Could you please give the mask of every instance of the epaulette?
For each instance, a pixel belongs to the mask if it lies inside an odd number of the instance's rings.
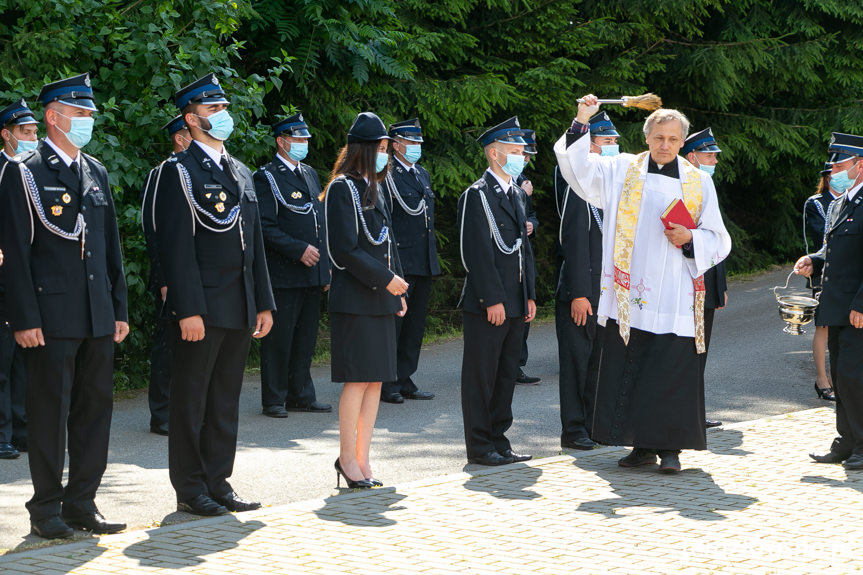
[[[37,150],[31,150],[14,156],[8,161],[18,163],[24,162],[32,157],[36,154]]]
[[[170,163],[175,163],[177,160],[177,156],[175,155],[173,155],[171,156],[165,160],[165,162]]]
[[[83,157],[84,156],[89,160],[104,168],[104,166],[99,160],[92,156],[83,152],[81,152]]]

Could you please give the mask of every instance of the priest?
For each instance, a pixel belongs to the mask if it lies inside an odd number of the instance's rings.
[[[704,394],[699,355],[704,352],[704,272],[725,259],[732,243],[723,223],[712,178],[678,155],[688,133],[689,121],[679,110],[660,109],[648,116],[643,128],[648,150],[637,155],[600,156],[590,153],[589,120],[600,109],[595,95],[584,96],[571,127],[555,145],[561,173],[576,193],[604,212],[603,254],[599,319],[605,330],[591,439],[603,444],[634,446],[632,452],[618,462],[623,468],[655,464],[660,457],[660,471],[671,474],[680,470],[680,449],[706,449]],[[681,201],[695,227],[680,223],[687,218],[663,221],[663,216],[674,201]]]

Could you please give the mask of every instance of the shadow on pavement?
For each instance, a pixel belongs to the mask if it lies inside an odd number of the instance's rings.
[[[142,566],[157,569],[181,569],[202,564],[206,561],[205,556],[236,548],[240,541],[255,531],[265,526],[262,522],[254,520],[243,522],[231,515],[225,522],[220,523],[218,529],[197,528],[194,524],[190,524],[187,531],[175,530],[160,533],[156,530],[150,532],[151,538],[131,545],[124,549],[123,554],[137,562]],[[165,550],[164,544],[167,540],[174,544],[171,549]]]
[[[801,477],[801,483],[812,484],[817,484],[832,487],[850,489],[855,489],[863,494],[863,475],[859,475],[858,472],[852,471],[848,475],[844,481],[833,478],[811,475],[806,475]],[[819,467],[828,465],[822,464]]]
[[[685,518],[706,521],[718,521],[726,518],[721,511],[741,511],[756,502],[756,498],[727,492],[717,485],[709,474],[699,468],[686,468],[685,451],[682,456],[683,470],[677,474],[667,475],[659,473],[657,465],[647,465],[637,468],[621,468],[616,464],[620,453],[614,453],[609,457],[584,458],[573,462],[574,466],[596,474],[600,480],[606,481],[616,495],[601,500],[583,501],[576,510],[605,515],[610,518],[618,518],[636,513],[676,513]]]
[[[523,464],[515,464],[515,466],[509,467],[506,472],[475,475],[471,476],[464,484],[464,488],[473,491],[484,492],[501,499],[510,499],[527,500],[539,498],[540,494],[527,488],[536,484],[543,472],[541,468],[528,466]],[[467,474],[476,471],[476,466],[468,465],[464,470]]]
[[[404,510],[405,506],[397,505],[407,496],[396,492],[394,488],[381,488],[362,493],[362,496],[348,497],[333,496],[324,500],[324,507],[314,511],[318,518],[325,521],[333,521],[359,527],[382,527],[395,525],[396,521],[385,516],[385,513]]]
[[[736,429],[721,429],[723,430],[709,432],[707,436],[708,450],[713,453],[719,455],[742,456],[748,455],[753,453],[753,452],[738,448],[743,444],[743,431]]]

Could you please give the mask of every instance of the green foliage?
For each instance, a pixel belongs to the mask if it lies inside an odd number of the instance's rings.
[[[90,69],[100,108],[96,140],[87,150],[107,164],[117,200],[130,286],[133,333],[118,359],[131,386],[142,382],[153,303],[144,290],[147,267],[138,220],[138,198],[145,173],[170,151],[160,126],[176,113],[170,99],[176,89],[205,72],[216,71],[230,94],[237,129],[228,144],[232,152],[252,166],[267,160],[274,146],[267,127],[282,114],[302,109],[314,132],[308,162],[319,169],[323,182],[357,112],[372,109],[388,122],[419,116],[424,128],[423,163],[432,174],[443,276],[435,281],[430,332],[446,333],[458,320],[456,308],[462,275],[454,213],[458,196],[484,169],[484,158],[475,138],[488,127],[514,115],[537,132],[540,153],[529,169],[541,224],[535,245],[540,271],[538,292],[546,302],[554,292],[556,216],[552,192],[553,144],[575,115],[577,96],[590,92],[606,98],[652,91],[689,116],[695,131],[711,125],[723,150],[715,179],[734,246],[729,264],[732,271],[745,271],[797,256],[802,250],[799,216],[804,199],[813,192],[831,131],[863,132],[863,5],[839,0],[357,0],[108,0],[48,0],[40,3],[0,0],[0,99],[34,98],[43,82]],[[644,149],[642,111],[611,106],[608,110],[622,134],[621,148],[635,153]]]

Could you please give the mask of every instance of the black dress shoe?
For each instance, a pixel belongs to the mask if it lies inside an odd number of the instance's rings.
[[[705,426],[706,428],[710,428],[722,426],[722,421],[705,419]]]
[[[863,469],[863,454],[853,454],[842,464],[845,469],[850,470],[858,470]]]
[[[382,393],[381,397],[381,401],[388,403],[397,404],[402,404],[404,401],[404,397],[400,393],[397,392],[393,393]]]
[[[841,463],[848,459],[850,456],[844,456],[832,451],[825,454],[819,455],[814,453],[810,453],[809,457],[818,463],[836,464]]]
[[[561,447],[566,449],[585,450],[591,450],[599,447],[599,444],[586,437],[582,437],[571,440],[561,440]]]
[[[532,459],[532,455],[526,454],[518,454],[512,451],[512,449],[508,449],[501,453],[500,453],[504,458],[509,459],[516,463],[521,462],[527,461]]]
[[[434,398],[435,394],[430,392],[420,391],[415,391],[417,392],[402,394],[403,398],[407,399],[416,400],[430,400]]]
[[[59,516],[55,515],[41,520],[31,520],[31,533],[46,539],[70,538],[74,535],[74,530],[70,526],[63,522]]]
[[[656,464],[656,454],[655,450],[639,448],[634,448],[628,455],[618,461],[619,466],[628,468],[652,464]]]
[[[176,510],[200,516],[217,516],[229,513],[228,509],[215,501],[207,495],[201,494],[189,500],[183,501],[178,501]]]
[[[305,412],[328,413],[332,411],[332,405],[326,404],[316,401],[306,405],[301,405],[289,403],[286,403],[286,410],[296,412]]]
[[[469,463],[477,464],[487,466],[498,466],[508,464],[513,462],[512,458],[508,458],[495,451],[491,451],[479,457],[468,458]]]
[[[233,491],[232,491],[222,496],[212,496],[212,500],[223,506],[231,512],[243,512],[258,509],[262,506],[259,502],[249,502],[242,499]]]
[[[0,459],[15,459],[19,457],[21,453],[10,443],[0,443]]]
[[[288,412],[283,405],[269,405],[263,407],[262,412],[263,415],[274,418],[284,418],[288,417]]]
[[[163,423],[159,424],[150,424],[150,432],[159,435],[164,436],[168,436],[169,432],[168,423]]]
[[[80,514],[69,514],[63,513],[62,519],[68,526],[92,532],[98,534],[112,534],[126,529],[126,523],[121,523],[109,522],[97,511]]]
[[[679,472],[681,469],[681,465],[679,459],[679,455],[677,451],[659,451],[660,461],[660,466],[659,468],[660,472],[668,474]]]
[[[524,384],[533,385],[538,384],[541,380],[541,378],[526,375],[523,370],[519,369],[518,375],[516,379],[516,383],[520,384]]]

